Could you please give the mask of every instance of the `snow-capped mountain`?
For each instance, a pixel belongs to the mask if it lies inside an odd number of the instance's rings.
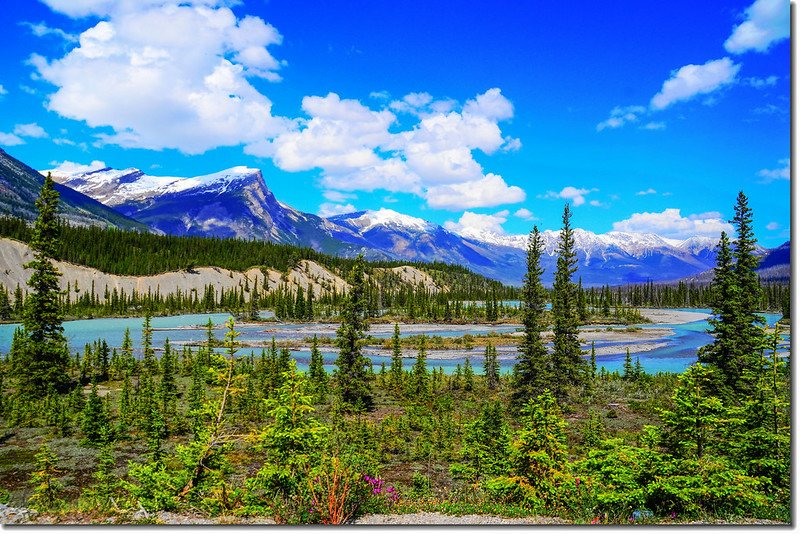
[[[260,170],[244,167],[234,167],[214,174],[186,178],[148,175],[135,168],[117,170],[108,168],[72,174],[52,173],[54,180],[94,198],[121,213],[146,224],[156,230],[173,235],[194,235],[256,239],[306,246],[332,253],[348,253],[351,247],[332,237],[332,233],[342,231],[319,216],[300,212],[279,202],[266,185]],[[349,242],[358,243],[358,236],[351,236]]]
[[[326,218],[298,211],[278,201],[268,188],[260,171],[245,167],[235,167],[212,174],[186,178],[148,175],[135,168],[117,170],[108,168],[75,174],[55,173],[57,181],[97,200],[126,216],[146,224],[153,229],[172,235],[198,235],[255,239],[306,246],[328,253],[351,256],[361,253],[370,259],[390,259],[420,261],[440,261],[463,265],[474,271],[510,284],[520,284],[525,269],[528,235],[501,234],[473,229],[450,230],[434,223],[387,209],[363,211]],[[580,276],[584,285],[619,284],[678,279],[706,271],[714,266],[716,239],[695,237],[681,241],[650,234],[615,232],[599,234],[575,228],[574,235]],[[555,266],[559,233],[546,229],[542,234],[545,252],[543,259],[545,284],[551,283]]]
[[[4,216],[15,216],[30,221],[35,219],[38,213],[35,203],[45,179],[41,174],[24,163],[0,149],[0,213]],[[60,196],[59,209],[61,215],[73,224],[105,226],[142,230],[147,230],[147,226],[124,216],[84,194],[59,184],[54,185]]]

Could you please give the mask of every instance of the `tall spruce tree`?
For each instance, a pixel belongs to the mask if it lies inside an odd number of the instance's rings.
[[[585,368],[587,363],[583,360],[578,333],[577,285],[571,279],[577,268],[577,259],[575,251],[574,232],[570,223],[571,214],[569,204],[565,204],[557,252],[558,256],[553,288],[552,311],[554,324],[553,328],[554,338],[552,359],[553,369],[551,383],[555,396],[562,401],[566,399],[567,386],[580,384],[586,377]]]
[[[55,190],[53,181],[48,173],[36,203],[39,214],[34,224],[30,242],[34,258],[24,266],[33,271],[28,281],[30,292],[24,302],[23,320],[24,334],[22,346],[15,363],[20,391],[35,394],[43,394],[66,383],[70,356],[64,336],[59,299],[60,292],[59,281],[61,274],[52,263],[57,254],[60,226],[57,216],[59,195]]]
[[[318,346],[318,339],[315,333],[312,340],[309,368],[309,380],[313,393],[313,400],[315,404],[320,404],[324,403],[327,397],[328,387],[328,376],[323,365],[323,358]]]
[[[418,352],[416,360],[411,372],[410,394],[415,401],[427,400],[429,391],[429,378],[427,368],[426,335],[421,335],[419,341]]]
[[[753,228],[753,214],[748,205],[748,200],[744,193],[740,190],[734,209],[734,217],[732,221],[736,234],[734,244],[734,278],[738,291],[738,308],[735,319],[735,328],[736,340],[734,346],[734,355],[735,365],[741,370],[739,376],[729,377],[731,386],[736,394],[747,397],[753,392],[760,373],[760,355],[766,343],[763,327],[764,319],[755,312],[760,308],[762,291],[756,271],[759,265],[759,259],[756,255],[756,240]]]
[[[522,321],[524,329],[522,341],[519,346],[519,361],[514,365],[512,403],[519,409],[532,399],[541,394],[548,385],[550,371],[547,350],[541,338],[541,333],[544,329],[544,314],[547,294],[540,280],[544,270],[540,263],[543,250],[543,241],[538,227],[534,226],[529,238],[527,253],[527,269],[523,282],[521,305]]]
[[[365,336],[364,332],[370,328],[367,319],[367,305],[365,287],[365,266],[363,256],[359,255],[354,263],[348,279],[350,287],[345,298],[341,314],[342,321],[337,333],[337,344],[340,350],[340,354],[336,361],[337,368],[335,375],[339,395],[345,404],[352,409],[370,409],[372,405],[372,398],[367,369],[369,362],[363,355],[361,344]]]
[[[399,325],[396,323],[394,327],[394,331],[392,339],[392,357],[390,371],[389,370],[391,387],[395,392],[399,392],[402,390],[403,380],[403,372],[402,349],[400,338],[400,332]]]
[[[486,344],[484,358],[484,375],[487,388],[491,390],[496,390],[499,386],[499,365],[497,359],[497,349],[490,343]]]

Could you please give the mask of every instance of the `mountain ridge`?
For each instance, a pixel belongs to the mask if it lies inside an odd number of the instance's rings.
[[[167,234],[260,239],[311,247],[321,252],[351,257],[361,253],[367,258],[415,261],[441,261],[465,265],[475,272],[509,284],[520,285],[524,272],[528,235],[501,234],[470,229],[458,232],[435,223],[385,208],[359,211],[325,218],[297,210],[277,199],[268,187],[260,170],[241,166],[195,177],[150,176],[133,167],[122,170],[107,168],[75,173],[53,173],[57,181],[105,203],[122,214]],[[716,239],[696,235],[682,241],[653,234],[611,231],[600,235],[577,227],[575,238],[582,282],[587,286],[616,285],[683,278],[701,273],[713,267],[716,257]],[[558,231],[544,229],[543,282],[550,285],[555,267]]]

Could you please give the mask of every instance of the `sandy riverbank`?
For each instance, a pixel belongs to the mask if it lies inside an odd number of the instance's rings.
[[[700,312],[669,309],[639,309],[640,313],[651,321],[656,324],[684,324],[707,319],[710,315],[706,313]]]

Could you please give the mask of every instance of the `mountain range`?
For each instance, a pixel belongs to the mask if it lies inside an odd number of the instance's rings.
[[[51,171],[54,180],[68,190],[102,208],[118,217],[123,228],[142,223],[154,231],[170,234],[258,239],[309,247],[330,254],[353,256],[360,253],[369,259],[440,261],[463,265],[476,272],[509,284],[520,285],[525,269],[527,235],[511,235],[469,230],[458,233],[431,222],[387,209],[362,211],[326,218],[299,211],[279,201],[269,189],[260,170],[246,167],[234,167],[214,174],[185,178],[147,175],[137,168],[121,169],[104,168],[85,172],[66,173]],[[681,241],[650,234],[611,232],[602,235],[576,228],[575,238],[579,267],[578,274],[585,286],[671,280],[699,275],[714,266],[716,239],[698,236]],[[545,285],[551,283],[555,268],[558,231],[542,231],[545,248],[543,259]],[[0,152],[0,180],[4,177],[5,161],[13,158]],[[17,161],[17,167],[25,168],[29,180],[29,167]]]
[[[0,149],[0,213],[17,217],[30,221],[34,220],[37,214],[35,203],[44,180],[42,174]],[[129,218],[102,203],[71,188],[57,183],[55,187],[60,195],[60,214],[73,224],[110,226],[145,231],[148,227],[144,224]]]

